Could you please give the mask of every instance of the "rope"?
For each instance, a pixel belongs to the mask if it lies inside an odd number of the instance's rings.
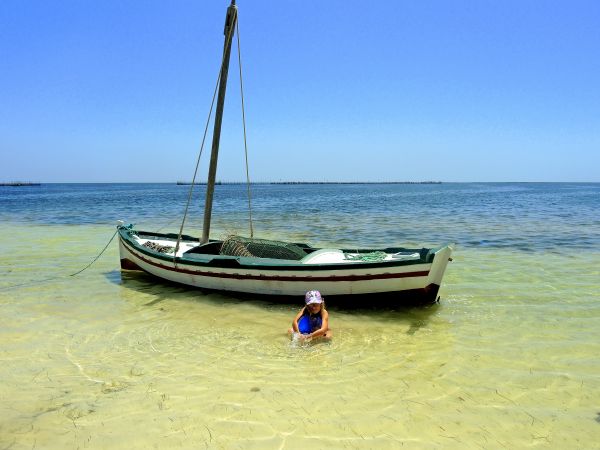
[[[189,208],[201,157],[203,150],[212,113],[221,78],[223,68],[225,60],[225,53],[224,51],[220,67],[207,120],[199,153],[196,164],[195,169],[190,188],[178,237],[173,255],[174,264],[176,260],[176,255],[179,249],[185,223]],[[240,77],[240,85],[242,109],[243,130],[244,140],[246,171],[248,198],[249,217],[250,227],[250,236],[253,237],[253,225],[251,203],[251,196],[249,172],[246,126],[245,119],[245,114],[243,88],[240,42],[238,22],[236,17],[235,30],[237,39],[238,61]],[[227,41],[231,40],[233,36],[233,30],[227,37]]]
[[[188,196],[180,229],[173,256],[173,262],[175,262],[176,255],[179,248],[187,215],[198,170],[207,134],[218,89],[221,77],[221,74],[224,61],[224,54],[223,56],[221,66],[217,79],[209,112],[205,127],[200,149],[197,160],[194,173],[190,187]]]
[[[238,52],[238,60],[241,97],[243,127],[244,145],[245,153],[246,175],[247,181],[248,203],[250,230],[250,237],[253,238],[253,223],[252,219],[251,196],[250,182],[249,171],[248,154],[246,132],[245,110],[244,105],[243,80],[242,73],[241,53],[240,42],[240,36],[238,22],[239,24],[239,16],[236,25],[237,48]]]
[[[70,277],[75,276],[81,273],[88,268],[96,261],[99,259],[99,258],[104,252],[108,247],[116,235],[118,231],[118,229],[117,229],[108,242],[101,252],[86,266],[82,269],[74,273],[69,275]]]
[[[173,224],[178,219],[177,217],[171,220],[167,223],[163,225],[154,232],[157,233],[158,233],[167,227]]]
[[[0,288],[0,291],[3,291],[25,286],[33,285],[47,282],[59,279],[76,276],[84,271],[96,262],[109,246],[117,234],[118,228],[108,242],[102,250],[90,263],[80,270],[69,275],[57,276],[39,280],[7,286],[7,287]]]

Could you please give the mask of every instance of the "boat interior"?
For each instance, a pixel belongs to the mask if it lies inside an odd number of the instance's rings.
[[[386,261],[413,261],[420,260],[426,263],[431,250],[426,248],[417,249],[395,248],[387,248],[382,250],[366,249],[314,248],[306,244],[284,242],[280,241],[248,238],[237,236],[231,236],[224,240],[213,240],[203,244],[198,244],[198,240],[182,239],[176,256],[193,259],[205,255],[244,257],[281,260],[304,264],[321,264]],[[160,253],[172,254],[175,249],[177,237],[172,235],[166,236],[145,235],[140,233],[133,237],[140,245]]]

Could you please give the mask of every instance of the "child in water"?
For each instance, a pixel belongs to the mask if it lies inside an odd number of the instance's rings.
[[[294,333],[299,333],[300,339],[307,340],[320,337],[329,339],[333,336],[328,323],[329,315],[325,308],[324,301],[319,291],[308,291],[305,295],[305,307],[301,309],[294,319],[292,324],[292,328],[287,331],[293,336]]]

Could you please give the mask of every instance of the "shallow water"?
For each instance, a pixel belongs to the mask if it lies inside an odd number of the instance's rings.
[[[347,448],[449,447],[454,448],[597,448],[600,441],[600,319],[598,221],[598,185],[584,185],[578,194],[552,185],[553,194],[510,185],[461,185],[445,188],[429,186],[383,186],[379,205],[355,187],[338,187],[337,198],[327,185],[319,198],[313,190],[282,210],[283,200],[264,186],[263,197],[273,196],[257,212],[260,235],[280,236],[283,225],[273,225],[277,215],[295,217],[293,231],[298,239],[319,245],[328,230],[336,243],[353,242],[352,237],[378,245],[391,234],[395,243],[430,241],[459,241],[442,286],[440,303],[431,307],[377,311],[330,308],[334,339],[329,343],[294,346],[284,332],[300,305],[238,300],[161,283],[144,275],[120,273],[116,241],[94,265],[76,277],[68,277],[89,263],[107,243],[115,229],[107,222],[111,201],[99,202],[103,187],[92,189],[96,209],[83,226],[74,224],[85,212],[74,199],[88,197],[79,191],[60,207],[48,197],[25,206],[9,208],[1,195],[0,258],[0,448],[95,448],[118,447],[299,448],[308,446]],[[461,188],[465,193],[440,214],[447,219],[461,203],[470,212],[455,210],[456,221],[419,226],[416,218],[407,212],[389,213],[384,199],[409,197],[438,204]],[[309,205],[346,204],[372,205],[366,214],[336,209],[336,224],[300,212]],[[141,207],[136,222],[172,231],[169,207],[150,212]],[[216,221],[216,235],[243,220],[243,210],[234,204]],[[528,212],[498,220],[497,215],[508,215],[507,201]],[[487,201],[469,200],[480,189],[486,191]],[[405,242],[395,236],[398,223],[404,223]],[[549,195],[556,199],[556,208],[548,204]]]

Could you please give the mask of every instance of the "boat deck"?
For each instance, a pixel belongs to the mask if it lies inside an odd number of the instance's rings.
[[[314,264],[346,264],[363,263],[368,260],[369,253],[365,254],[360,252],[350,252],[339,249],[330,248],[311,250],[305,257],[298,261],[289,260],[297,264],[309,265]],[[198,240],[190,241],[182,240],[176,255],[173,255],[175,244],[172,239],[149,238],[147,237],[133,236],[134,240],[144,247],[169,255],[177,257],[183,257],[187,256],[193,258],[197,255],[210,255],[215,253],[208,251],[205,253],[199,249]],[[401,261],[418,260],[422,257],[419,252],[409,250],[405,251],[391,253],[377,252],[372,253],[373,257],[373,261]],[[200,250],[192,253],[194,249]]]

